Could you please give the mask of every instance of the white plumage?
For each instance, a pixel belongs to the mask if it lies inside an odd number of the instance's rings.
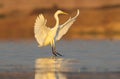
[[[68,14],[60,10],[56,11],[56,13],[54,15],[54,19],[55,17],[56,22],[55,26],[52,28],[47,27],[46,24],[47,21],[41,13],[37,18],[35,23],[34,30],[35,37],[40,47],[45,46],[50,44],[52,47],[52,51],[55,56],[60,55],[62,54],[57,53],[55,47],[55,41],[59,40],[63,37],[62,36],[66,34],[68,30],[74,22],[78,16],[79,14],[79,10],[77,10],[77,12],[76,16],[72,17],[74,18],[69,18],[64,24],[60,25],[59,24],[59,20],[58,15],[61,14]]]
[[[50,30],[50,28],[46,26],[46,23],[47,21],[41,13],[37,18],[35,23],[34,30],[35,37],[37,41],[39,44],[39,46],[43,46],[44,41],[47,35]]]

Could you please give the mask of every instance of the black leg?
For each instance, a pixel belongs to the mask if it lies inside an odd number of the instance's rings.
[[[56,51],[55,47],[52,47],[52,52],[54,56],[59,56],[57,55],[62,56],[61,54]]]
[[[58,56],[57,55],[55,51],[54,47],[52,47],[52,52],[54,56]]]

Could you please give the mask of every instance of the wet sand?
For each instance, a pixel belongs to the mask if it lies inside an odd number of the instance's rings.
[[[69,73],[63,72],[64,75],[66,75],[66,79],[99,79],[97,78],[102,79],[119,79],[120,77],[120,72],[101,72],[103,73],[99,72],[87,72],[79,73],[73,72],[75,73]],[[0,79],[34,79],[34,74],[36,73],[32,72],[0,72]]]

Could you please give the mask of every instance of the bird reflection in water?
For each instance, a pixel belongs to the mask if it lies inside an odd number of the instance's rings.
[[[73,60],[69,59],[60,58],[54,57],[56,58],[40,58],[36,59],[35,70],[36,68],[35,73],[36,71],[35,75],[35,79],[67,79],[67,76],[62,72],[68,72],[73,70],[69,67],[68,68],[68,64],[70,67],[70,63],[71,65],[73,61],[74,62]]]

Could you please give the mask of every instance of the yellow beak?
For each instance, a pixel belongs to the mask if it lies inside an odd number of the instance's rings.
[[[64,12],[61,13],[67,15],[69,14],[65,12]]]

